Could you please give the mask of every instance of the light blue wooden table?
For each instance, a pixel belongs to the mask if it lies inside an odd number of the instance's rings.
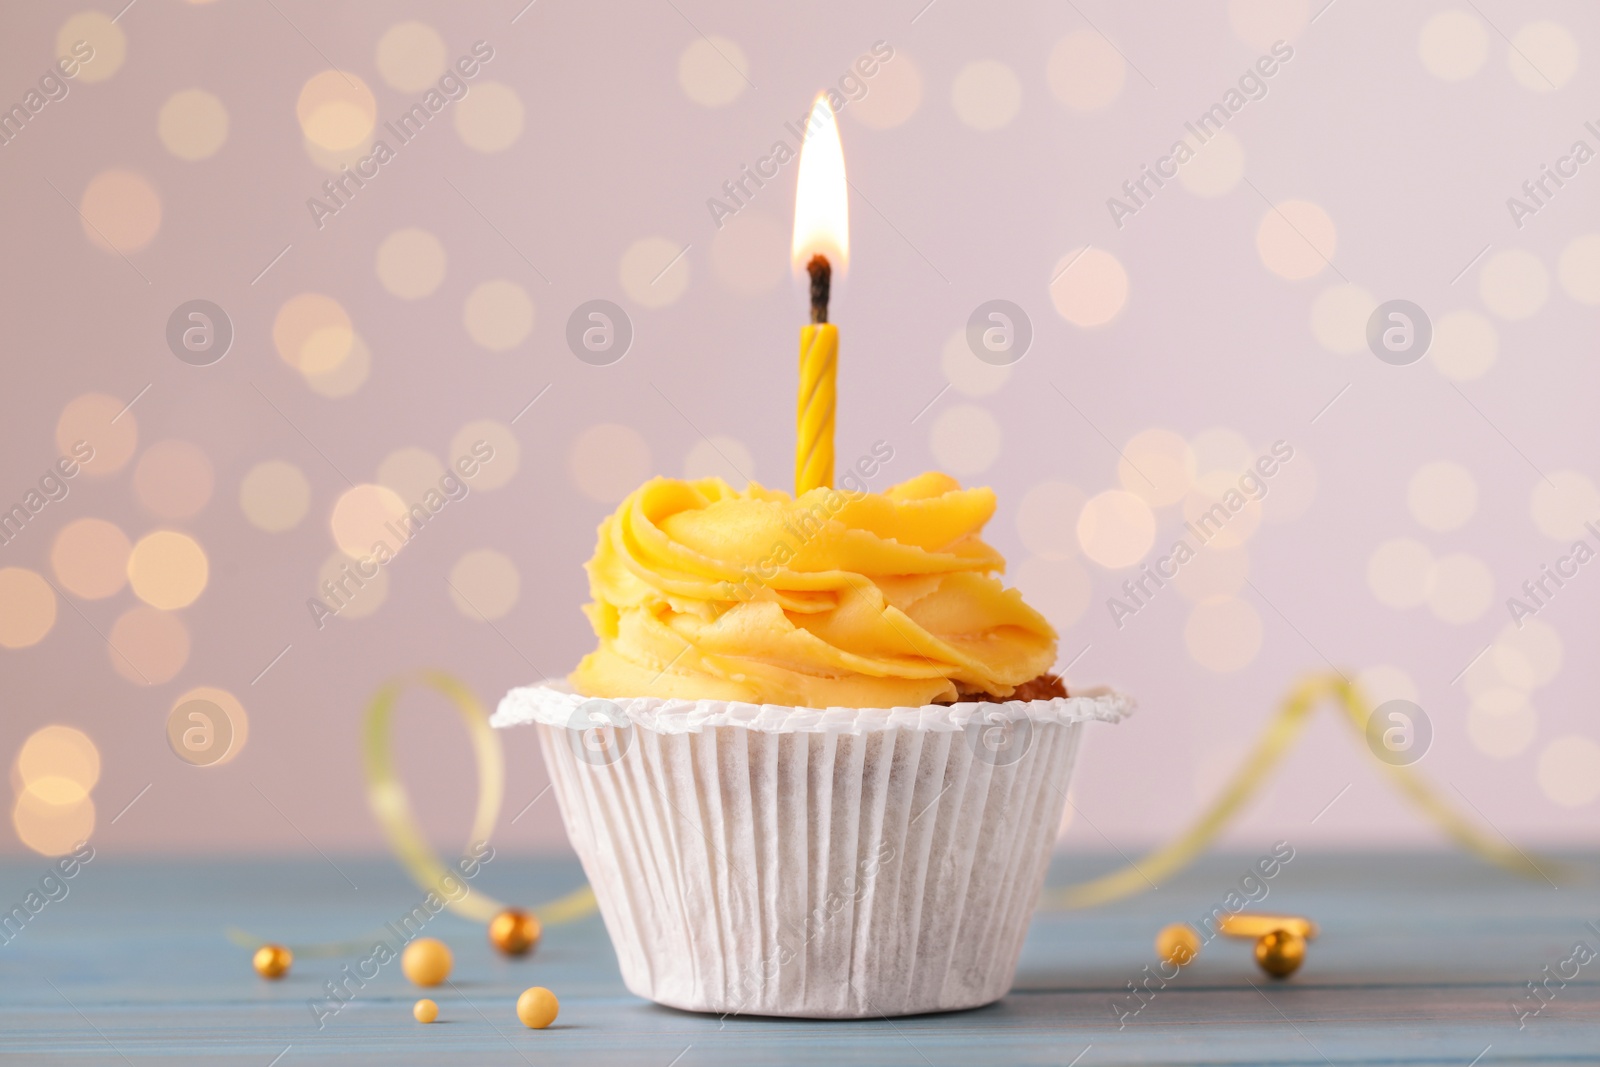
[[[1302,972],[1286,984],[1263,981],[1244,943],[1219,941],[1120,1029],[1109,1005],[1153,958],[1151,937],[1167,921],[1200,916],[1235,884],[1252,857],[1212,856],[1157,891],[1101,910],[1036,916],[1013,993],[995,1006],[967,1013],[851,1023],[708,1018],[655,1007],[625,993],[599,919],[551,929],[533,959],[506,962],[486,945],[482,928],[445,914],[431,925],[456,951],[454,986],[436,993],[443,1021],[430,1027],[412,1023],[409,1007],[419,995],[391,965],[319,1032],[308,1004],[344,961],[303,958],[285,982],[264,983],[223,933],[230,923],[287,940],[347,939],[400,916],[416,902],[416,893],[390,862],[338,860],[343,875],[321,860],[255,864],[97,860],[70,882],[70,895],[43,908],[0,952],[0,1063],[377,1065],[564,1064],[696,1067],[712,1064],[859,1064],[940,1067],[971,1064],[1264,1063],[1600,1064],[1600,958],[1586,966],[1520,1029],[1510,1003],[1582,941],[1600,950],[1600,893],[1592,886],[1527,883],[1455,855],[1301,854],[1273,883],[1264,907],[1309,913],[1323,928]],[[502,857],[480,876],[483,889],[503,897],[545,900],[579,883],[575,862],[535,863]],[[563,1004],[557,1027],[538,1033],[519,1026],[512,1007],[519,991],[536,983],[555,989]],[[13,858],[0,868],[0,903],[20,902],[46,865]],[[1107,870],[1108,861],[1077,857],[1057,862],[1053,883]]]

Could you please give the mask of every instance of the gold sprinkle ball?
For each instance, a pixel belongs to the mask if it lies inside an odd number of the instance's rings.
[[[559,1009],[558,1000],[551,991],[543,987],[533,987],[524,991],[518,999],[516,1007],[517,1016],[524,1025],[533,1029],[542,1029],[547,1027],[556,1019]]]
[[[513,957],[527,954],[537,945],[542,931],[541,924],[535,916],[521,909],[509,908],[497,914],[489,924],[488,934],[491,944],[502,954]]]
[[[450,975],[453,965],[453,957],[449,948],[440,940],[433,938],[420,938],[407,945],[401,960],[402,971],[411,982],[421,987],[432,987],[443,983]]]
[[[1202,943],[1198,934],[1189,924],[1180,922],[1168,925],[1159,932],[1155,941],[1156,952],[1161,960],[1182,967],[1192,962],[1197,957]]]
[[[285,945],[267,944],[258,948],[253,957],[252,964],[255,970],[261,977],[271,980],[281,979],[288,973],[293,961],[293,953]]]
[[[1306,939],[1295,931],[1277,930],[1263,935],[1256,943],[1254,951],[1255,958],[1260,968],[1275,979],[1284,979],[1293,974],[1302,965],[1306,950]]]
[[[425,1024],[433,1023],[437,1019],[439,1012],[438,1004],[431,999],[425,998],[417,1000],[413,1007],[413,1016],[417,1022]]]

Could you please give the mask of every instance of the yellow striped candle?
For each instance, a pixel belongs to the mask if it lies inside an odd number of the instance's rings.
[[[831,488],[833,484],[838,330],[834,324],[823,322],[805,326],[801,331],[795,481],[795,495],[817,488]]]

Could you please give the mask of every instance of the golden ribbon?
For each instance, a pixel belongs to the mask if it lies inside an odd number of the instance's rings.
[[[1340,674],[1318,674],[1302,680],[1286,696],[1256,744],[1215,801],[1184,832],[1135,863],[1101,877],[1045,892],[1040,907],[1072,909],[1097,906],[1140,893],[1192,863],[1220,834],[1284,758],[1323,699],[1335,698],[1358,735],[1364,738],[1371,710],[1357,688]],[[479,794],[469,844],[487,841],[498,819],[505,783],[503,748],[481,705],[466,684],[442,671],[423,671],[414,678],[391,680],[375,694],[367,709],[362,740],[369,802],[396,856],[420,888],[433,893],[451,872],[426,842],[397,773],[390,743],[391,711],[409,682],[415,681],[451,699],[471,735],[479,776]],[[1458,846],[1511,873],[1553,881],[1553,873],[1571,874],[1565,866],[1549,860],[1537,862],[1510,842],[1496,840],[1463,815],[1412,768],[1381,763],[1394,785]],[[588,885],[533,910],[543,927],[573,922],[594,914],[598,906]],[[448,907],[467,918],[486,923],[508,906],[484,894],[473,892],[454,902],[440,892]],[[345,955],[368,950],[374,941],[371,937],[357,941],[289,946],[298,956],[312,957]],[[230,927],[229,939],[253,950],[265,940]]]
[[[1101,877],[1046,892],[1043,903],[1050,907],[1079,908],[1096,906],[1146,891],[1156,882],[1186,867],[1210,844],[1259,789],[1299,737],[1314,710],[1325,696],[1337,699],[1358,736],[1365,737],[1370,709],[1357,688],[1339,673],[1308,676],[1290,691],[1256,744],[1211,806],[1174,840],[1150,852],[1142,860]],[[1492,839],[1458,811],[1412,768],[1379,762],[1395,786],[1460,847],[1514,874],[1551,880],[1548,872],[1565,871],[1564,866],[1547,860],[1541,866],[1513,844]]]
[[[478,772],[478,798],[468,845],[487,842],[496,824],[503,801],[505,778],[503,747],[482,706],[466,684],[444,671],[421,671],[413,678],[393,679],[378,690],[367,707],[362,736],[368,801],[396,856],[420,888],[437,894],[446,907],[467,918],[486,923],[509,906],[477,890],[454,899],[441,890],[446,878],[458,878],[455,871],[443,864],[427,841],[412,812],[407,793],[397,771],[391,745],[391,715],[401,693],[414,681],[450,699],[469,731]],[[543,927],[580,920],[597,910],[593,892],[587,885],[533,910]],[[346,955],[369,950],[374,942],[372,936],[354,941],[287,946],[298,955],[308,958]],[[265,943],[264,939],[232,927],[227,934],[234,943],[252,949]]]

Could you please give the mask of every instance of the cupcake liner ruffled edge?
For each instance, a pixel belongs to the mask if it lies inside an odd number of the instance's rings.
[[[619,713],[631,723],[662,734],[699,733],[715,727],[732,726],[773,733],[846,733],[859,735],[898,728],[942,732],[962,730],[972,722],[995,724],[1020,720],[1068,724],[1090,721],[1118,722],[1132,714],[1136,705],[1131,697],[1103,686],[1064,697],[1030,701],[974,702],[879,709],[813,708],[712,700],[695,701],[649,697],[621,698],[590,698],[574,692],[564,684],[547,682],[511,689],[500,702],[490,721],[496,729],[535,723],[557,726],[589,725],[593,717],[579,710],[593,701],[602,701],[607,718]]]

